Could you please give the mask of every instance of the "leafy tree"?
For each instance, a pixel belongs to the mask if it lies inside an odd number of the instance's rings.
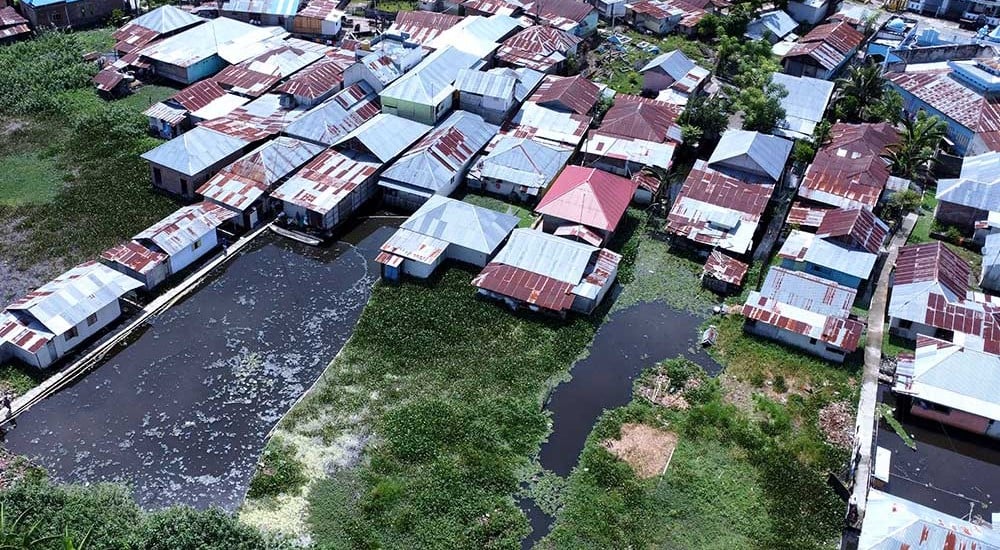
[[[885,85],[880,66],[872,63],[852,67],[847,75],[837,80],[837,107],[839,116],[849,122],[859,122],[871,120],[871,109],[881,100]]]
[[[902,97],[896,90],[890,89],[886,89],[883,93],[881,100],[876,103],[870,111],[870,121],[875,122],[887,122],[896,125],[903,121],[903,101]]]
[[[708,145],[714,146],[728,125],[730,111],[730,107],[727,100],[719,97],[708,98],[703,96],[697,96],[689,101],[678,122],[681,126],[685,146],[693,148],[701,148]]]
[[[882,218],[886,220],[892,220],[899,221],[908,213],[914,211],[920,206],[922,198],[920,193],[910,189],[894,193],[886,203],[882,211]]]
[[[816,155],[816,149],[814,145],[804,140],[797,140],[794,144],[793,149],[791,154],[792,158],[795,163],[806,164],[810,163]]]
[[[903,122],[903,130],[900,141],[890,152],[889,157],[893,173],[898,176],[904,177],[914,181],[919,181],[926,177],[930,165],[934,160],[940,143],[945,136],[947,128],[947,124],[936,116],[928,115],[925,111],[920,111],[915,118],[906,118]]]
[[[281,542],[270,540],[252,527],[240,523],[236,518],[217,509],[201,511],[186,507],[174,507],[150,514],[136,531],[129,547],[133,550],[259,550],[284,547]]]
[[[832,124],[827,120],[822,120],[817,125],[813,133],[813,144],[817,148],[829,141],[831,136]]]
[[[779,122],[785,118],[785,111],[781,104],[781,100],[789,93],[782,85],[769,82],[762,88],[744,88],[740,93],[737,99],[737,104],[744,116],[743,129],[767,133],[771,132]]]

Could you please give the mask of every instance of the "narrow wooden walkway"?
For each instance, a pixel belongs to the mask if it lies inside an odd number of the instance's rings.
[[[58,391],[83,375],[100,362],[104,357],[133,332],[144,325],[152,317],[161,313],[194,290],[214,269],[234,257],[236,253],[269,228],[271,224],[267,224],[245,235],[229,246],[225,253],[216,256],[179,284],[160,295],[144,307],[138,316],[113,336],[80,358],[13,401],[10,415],[0,421],[0,426],[15,418],[35,404]]]
[[[905,244],[917,220],[917,215],[911,213],[903,221],[900,229],[890,242],[887,256],[880,272],[870,306],[868,319],[864,369],[858,409],[857,413],[854,461],[857,465],[855,471],[851,501],[857,508],[857,525],[863,519],[866,506],[872,467],[872,451],[876,427],[876,414],[879,372],[881,364],[886,310],[890,275],[894,267],[900,247]]]

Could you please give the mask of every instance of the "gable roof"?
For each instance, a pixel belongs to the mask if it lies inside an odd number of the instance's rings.
[[[769,178],[773,181],[778,181],[782,175],[793,145],[791,141],[778,137],[751,131],[739,130],[727,130],[721,137],[708,161],[709,166],[717,169],[726,168]]]
[[[175,103],[190,112],[196,111],[206,106],[216,99],[226,95],[226,91],[218,83],[211,79],[205,79],[192,84],[184,88],[173,95],[167,100],[167,103]]]
[[[357,154],[351,151],[341,152],[334,149],[326,149],[288,180],[270,194],[273,199],[283,201],[324,215],[335,208],[375,174],[381,167],[381,162],[366,154]]]
[[[386,32],[390,34],[399,35],[404,34],[408,35],[407,40],[421,44],[429,42],[446,30],[458,24],[463,18],[459,16],[427,11],[398,11],[394,22]]]
[[[593,256],[600,249],[596,247],[547,234],[541,231],[522,228],[513,230],[508,241],[491,263],[503,264],[522,269],[574,285],[580,282]]]
[[[117,300],[126,293],[142,286],[141,282],[94,261],[89,261],[71,269],[7,306],[6,311],[13,313],[5,319],[0,318],[0,338],[33,352],[37,350],[54,335],[62,334],[83,322],[91,315]],[[19,338],[26,343],[21,344]]]
[[[816,232],[817,237],[827,239],[836,239],[873,254],[877,254],[884,243],[889,231],[888,226],[883,222],[868,209],[859,207],[851,209],[834,209],[826,212]]]
[[[614,231],[625,212],[637,187],[638,183],[595,168],[586,168],[578,166],[567,166],[557,178],[543,197],[536,208],[536,212],[608,231]]]
[[[793,229],[787,237],[778,253],[778,257],[795,262],[802,262],[840,273],[846,274],[861,280],[868,280],[877,260],[878,256],[863,249],[842,246],[838,243],[821,238],[817,235]]]
[[[430,131],[433,127],[391,114],[380,113],[338,140],[333,146],[366,151],[374,156],[384,164],[392,160]]]
[[[412,187],[417,190],[434,193],[451,185],[455,177],[486,144],[497,131],[499,127],[485,122],[480,116],[464,111],[455,111],[382,173],[382,179]]]
[[[798,138],[811,139],[817,125],[822,120],[833,93],[835,82],[804,76],[798,77],[781,73],[772,73],[771,82],[783,86],[788,92],[786,96],[781,99],[781,105],[785,112],[785,118],[778,123],[775,134],[794,139]]]
[[[107,262],[116,263],[126,267],[136,272],[144,275],[151,271],[155,268],[164,264],[169,259],[166,254],[154,251],[135,241],[130,240],[102,252],[101,259]]]
[[[669,213],[666,227],[667,231],[704,245],[721,248],[739,254],[744,254],[752,248],[754,234],[774,190],[774,186],[745,182],[711,168],[704,160],[697,160],[685,181],[682,188]]]
[[[784,57],[809,56],[827,70],[832,70],[840,66],[861,44],[864,40],[864,35],[857,31],[848,22],[840,21],[823,24],[816,27],[803,37],[786,53]]]
[[[962,176],[954,179],[942,179],[938,181],[938,188],[936,195],[938,201],[961,205],[966,207],[989,212],[1000,212],[1000,153],[988,153],[987,163],[983,163],[986,170],[982,173],[978,173],[973,169],[966,169],[964,165],[973,162],[977,162],[979,157],[967,157],[963,165]]]
[[[829,151],[843,150],[842,156],[881,156],[887,154],[889,147],[899,142],[901,136],[892,125],[886,122],[853,124],[849,123],[837,122],[830,129],[830,141],[822,147]]]
[[[157,223],[136,235],[133,239],[138,241],[147,240],[153,243],[163,252],[171,256],[178,253],[210,233],[214,232],[220,225],[238,215],[236,212],[210,202],[202,202],[180,208]]]
[[[512,76],[495,72],[487,72],[465,69],[461,69],[453,86],[461,92],[493,98],[506,100],[513,97],[517,80]]]
[[[664,102],[632,95],[617,94],[613,105],[606,113],[598,130],[602,134],[618,137],[643,140],[659,143],[670,141],[682,143],[681,129],[677,122],[680,112],[675,106]]]
[[[994,152],[1000,150],[1000,101],[988,98],[956,81],[949,70],[941,71],[911,72],[890,73],[885,76],[892,84],[922,101],[958,124],[982,136],[987,147]]]
[[[249,207],[279,181],[289,175],[322,151],[322,146],[282,136],[266,143],[223,169],[197,189],[197,193],[206,198],[240,211]]]
[[[275,27],[260,27],[221,16],[144,47],[141,55],[157,62],[182,67],[188,67],[217,55],[233,65],[255,56],[280,43],[280,38],[289,35],[283,29]]]
[[[900,248],[895,267],[893,283],[894,290],[902,286],[924,283],[932,283],[951,301],[964,299],[967,293],[971,269],[965,261],[941,242],[936,241],[931,243],[926,243],[904,246]]]
[[[969,349],[941,339],[920,335],[917,340],[914,356],[901,361],[896,373],[893,390],[923,400],[994,420],[1000,420],[1000,356]]]
[[[221,10],[238,13],[253,14],[261,14],[281,16],[294,16],[298,11],[301,0],[226,0],[222,6]]]
[[[546,25],[533,25],[521,31],[503,42],[496,55],[497,59],[513,65],[521,66],[546,72],[566,59],[565,54],[570,51],[575,51],[582,39],[568,32]]]
[[[478,160],[472,170],[477,176],[499,180],[536,189],[544,189],[567,163],[572,155],[572,149],[528,139],[500,135],[489,154]]]
[[[476,56],[453,47],[437,50],[429,55],[411,70],[396,80],[381,92],[381,96],[424,105],[435,105],[454,90],[452,85],[462,69],[468,69],[478,66],[482,60]]]
[[[164,143],[140,156],[149,162],[155,163],[189,176],[195,176],[215,164],[238,152],[249,144],[248,141],[227,135],[204,127],[198,126],[169,141]]]
[[[529,101],[524,103],[522,107],[502,129],[503,134],[512,136],[545,140],[551,142],[576,147],[580,144],[592,121],[591,117],[573,112],[554,110]]]
[[[433,195],[423,205],[402,224],[401,228],[479,252],[492,255],[519,222],[518,217],[438,195]]]
[[[957,549],[996,550],[1000,547],[1000,535],[993,529],[959,519],[894,495],[871,489],[859,539],[858,550],[893,550],[905,548],[916,550],[953,548]]]
[[[326,57],[292,75],[287,81],[276,87],[274,91],[286,93],[310,99],[317,99],[340,87],[343,82],[343,73],[351,63],[340,57]]]
[[[661,54],[655,57],[642,67],[639,72],[643,73],[657,68],[675,80],[680,80],[690,72],[693,68],[697,67],[696,63],[687,57],[684,53],[676,49]]]
[[[757,18],[751,21],[748,25],[746,36],[753,39],[763,39],[768,32],[769,33],[780,40],[790,34],[798,27],[798,23],[786,12],[782,10],[775,10],[763,13]]]
[[[348,87],[312,109],[284,128],[284,134],[325,145],[331,145],[367,121],[379,114],[380,108],[377,94],[363,81]]]
[[[592,5],[576,0],[535,0],[525,3],[524,12],[562,30],[570,31],[585,20],[589,14],[597,10]]]
[[[127,31],[130,26],[137,26],[154,31],[159,34],[163,34],[175,31],[193,25],[206,22],[206,20],[172,5],[162,5],[135,18],[114,33],[115,38],[119,38],[120,34]]]
[[[600,88],[594,83],[579,75],[570,77],[561,77],[553,75],[547,75],[529,101],[539,105],[551,108],[573,112],[582,115],[588,115],[598,101],[600,96]]]
[[[854,125],[838,123],[833,126],[831,142],[821,147],[810,165],[798,190],[799,196],[821,203],[843,208],[864,207],[874,209],[891,175],[887,161],[880,156],[886,153],[886,148],[899,138],[893,128],[883,123]]]

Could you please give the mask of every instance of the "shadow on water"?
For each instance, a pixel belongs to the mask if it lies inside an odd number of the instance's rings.
[[[589,350],[589,355],[574,365],[571,371],[572,379],[558,386],[550,396],[545,408],[552,413],[553,431],[541,448],[539,458],[542,467],[564,477],[568,476],[576,465],[587,438],[600,415],[606,410],[626,405],[632,398],[633,382],[643,370],[663,360],[683,355],[700,365],[711,375],[719,374],[721,367],[697,346],[698,328],[704,318],[672,308],[661,302],[639,303],[613,314],[599,329]],[[522,548],[528,548],[547,534],[553,521],[533,504],[522,507],[531,522],[532,532],[522,543]]]
[[[72,386],[33,407],[19,418],[19,427],[6,436],[10,450],[32,457],[58,480],[70,482],[122,481],[134,487],[139,503],[149,509],[181,503],[197,507],[218,506],[231,511],[240,505],[268,433],[302,392],[311,385],[350,336],[379,273],[373,258],[392,229],[379,220],[357,225],[336,244],[315,249],[266,233],[215,273],[197,292],[157,317],[132,342]]]

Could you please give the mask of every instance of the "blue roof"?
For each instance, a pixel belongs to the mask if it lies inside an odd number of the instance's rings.
[[[229,0],[223,4],[222,11],[226,11],[255,14],[265,14],[281,16],[294,16],[298,11],[300,0]]]

